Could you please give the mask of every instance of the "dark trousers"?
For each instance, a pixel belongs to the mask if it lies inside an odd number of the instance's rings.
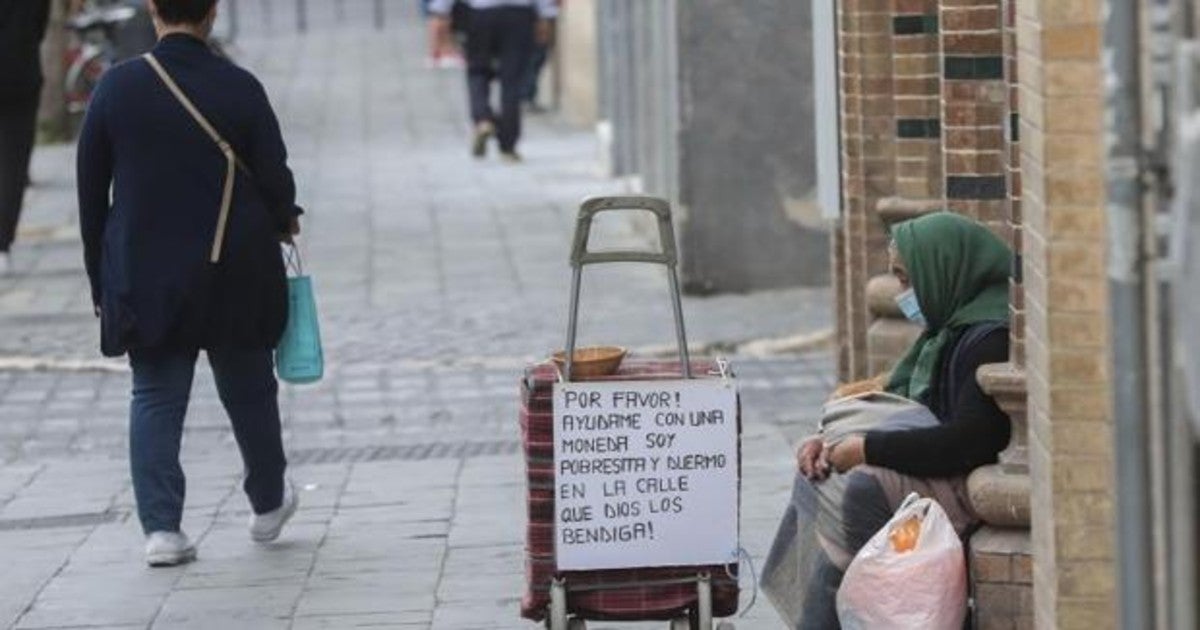
[[[844,572],[831,561],[822,549],[812,576],[807,586],[801,620],[796,625],[796,630],[839,630],[841,626],[837,617],[836,598],[837,592],[844,577]]]
[[[15,101],[0,101],[0,253],[8,252],[15,237],[23,199],[28,182],[28,172],[35,138],[38,104],[37,96]]]
[[[522,100],[528,103],[535,103],[537,99],[541,73],[549,55],[549,46],[539,44],[535,44],[534,48],[529,61],[523,83],[522,96]]]
[[[468,21],[466,46],[468,69],[467,76],[472,118],[474,122],[490,121],[495,122],[500,149],[508,153],[514,150],[521,132],[520,104],[523,84],[534,47],[534,32],[535,14],[532,8],[516,7],[501,7],[491,9],[473,10]],[[496,117],[491,105],[491,83],[498,78],[500,83],[500,115]]]
[[[179,459],[184,419],[189,401],[197,355],[196,351],[130,354],[133,377],[130,434],[130,462],[138,515],[145,534],[157,531],[179,531],[185,496],[185,477]],[[230,419],[245,468],[244,490],[256,515],[278,509],[283,498],[286,461],[282,444],[281,427],[277,399],[278,388],[270,351],[213,350],[208,352],[220,399]]]

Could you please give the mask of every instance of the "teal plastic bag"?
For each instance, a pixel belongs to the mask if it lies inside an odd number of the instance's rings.
[[[275,353],[277,373],[281,380],[294,384],[305,384],[319,381],[323,377],[324,359],[319,327],[318,311],[311,277],[304,274],[299,253],[293,244],[285,250],[291,254],[286,256],[289,269],[296,274],[288,277],[288,291],[289,307],[287,325]]]

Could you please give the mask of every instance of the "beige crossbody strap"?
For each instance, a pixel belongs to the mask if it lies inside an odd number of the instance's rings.
[[[210,254],[210,263],[220,262],[221,251],[231,206],[237,167],[240,161],[230,145],[210,123],[151,53],[145,53],[143,57],[155,71],[179,102],[218,146],[228,161],[220,211],[215,235]]]

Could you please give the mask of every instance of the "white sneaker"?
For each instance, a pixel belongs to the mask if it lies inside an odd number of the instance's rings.
[[[155,531],[148,536],[145,551],[147,564],[152,567],[166,567],[184,564],[196,559],[196,549],[186,535],[181,532]]]
[[[440,69],[452,70],[465,68],[466,66],[465,60],[461,56],[452,54],[439,56],[436,60],[436,67]]]
[[[249,529],[252,540],[256,542],[269,542],[275,540],[280,534],[284,525],[295,513],[299,504],[298,496],[291,481],[286,480],[283,501],[280,507],[270,512],[263,514],[256,514],[251,516]]]

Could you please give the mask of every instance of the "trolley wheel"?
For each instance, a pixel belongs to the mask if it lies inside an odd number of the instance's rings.
[[[568,621],[567,628],[569,630],[586,630],[587,628],[586,621],[582,619],[577,618],[573,618]]]

